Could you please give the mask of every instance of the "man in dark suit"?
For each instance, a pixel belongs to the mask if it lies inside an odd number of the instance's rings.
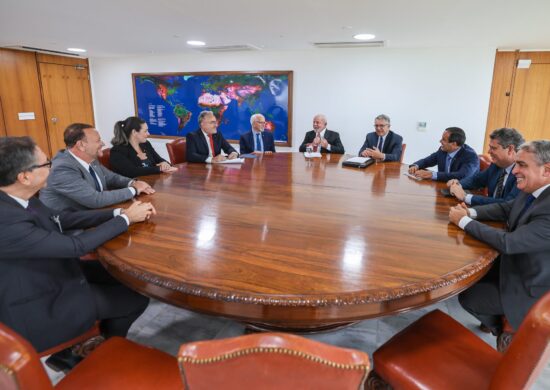
[[[0,143],[0,249],[0,321],[11,327],[24,337],[40,352],[67,341],[89,330],[96,320],[101,320],[100,328],[104,336],[125,336],[132,322],[140,316],[148,304],[148,299],[120,284],[105,271],[98,262],[80,262],[79,258],[105,242],[126,231],[129,224],[145,220],[156,212],[150,203],[134,202],[128,209],[106,210],[93,210],[57,213],[47,207],[33,195],[45,185],[51,166],[45,155],[29,137],[1,137]],[[79,361],[68,349],[50,357],[46,363],[58,369],[68,370]],[[63,231],[75,229],[86,229],[96,227],[76,235],[65,235]]]
[[[303,141],[299,149],[300,152],[306,152],[307,147],[311,147],[313,151],[317,151],[323,153],[330,153],[341,154],[345,153],[344,147],[342,143],[338,132],[326,129],[327,121],[326,116],[319,114],[313,118],[313,130],[307,132]]]
[[[220,162],[229,159],[234,159],[238,157],[238,153],[225,139],[221,133],[217,132],[218,122],[212,111],[202,111],[198,116],[199,129],[193,132],[188,133],[186,137],[186,154],[188,162],[213,163]],[[222,150],[228,156],[221,154]]]
[[[429,156],[416,162],[409,167],[409,173],[421,179],[428,179],[447,182],[452,179],[462,179],[472,175],[479,171],[479,159],[475,151],[469,146],[465,144],[466,136],[463,130],[457,127],[450,127],[445,130],[440,141],[441,146],[439,150],[433,153]],[[437,165],[439,171],[433,172],[423,169]]]
[[[459,295],[459,302],[464,308],[478,319],[496,335],[502,331],[501,317],[503,314],[516,331],[532,305],[550,289],[550,140],[527,142],[520,147],[512,173],[516,176],[518,188],[522,191],[514,200],[468,208],[463,203],[450,209],[449,219],[474,237],[488,244],[497,250],[500,254],[492,268],[486,276],[467,290]],[[508,224],[505,230],[488,226],[476,220],[504,221]]]
[[[516,177],[511,173],[515,163],[516,154],[520,145],[524,143],[524,139],[516,129],[508,128],[502,128],[496,130],[491,133],[488,153],[491,157],[493,163],[485,170],[465,178],[459,181],[456,179],[449,180],[447,184],[451,194],[455,196],[458,200],[463,201],[468,205],[474,206],[483,204],[498,203],[514,199],[518,195],[519,191],[516,185]],[[488,191],[488,196],[468,194],[463,190],[477,189],[481,189],[486,187]]]
[[[261,154],[263,153],[268,154],[275,152],[275,147],[273,134],[269,131],[265,132],[265,117],[261,114],[253,114],[250,119],[252,130],[240,136],[240,154],[246,154],[250,153]]]
[[[370,157],[379,161],[400,161],[402,152],[402,137],[390,130],[391,124],[390,119],[387,115],[381,114],[376,117],[374,125],[375,131],[367,134],[364,144],[359,151],[358,155],[364,157]]]
[[[82,210],[102,208],[126,201],[141,193],[151,194],[155,192],[148,183],[123,176],[113,172],[99,163],[98,159],[102,154],[103,142],[98,131],[90,124],[73,123],[64,130],[64,141],[67,148],[61,151],[54,157],[52,167],[46,187],[40,191],[40,200],[48,207],[57,210]]]

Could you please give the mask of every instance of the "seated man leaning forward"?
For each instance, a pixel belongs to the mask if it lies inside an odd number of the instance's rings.
[[[268,154],[275,152],[275,147],[273,134],[269,131],[265,131],[265,117],[261,114],[253,114],[250,119],[252,130],[240,136],[240,154],[246,154],[250,153],[261,154],[263,153]]]
[[[234,159],[238,157],[238,153],[225,139],[221,133],[217,131],[218,122],[214,114],[210,111],[202,111],[199,115],[198,119],[199,127],[196,131],[188,133],[186,137],[186,156],[188,162],[211,163],[219,162],[228,159]],[[222,154],[222,150],[227,156]]]
[[[516,331],[532,305],[550,289],[550,141],[542,140],[522,144],[516,157],[516,163],[512,172],[516,177],[520,194],[513,200],[501,203],[495,203],[467,208],[463,203],[450,209],[449,220],[475,238],[488,244],[500,253],[490,271],[479,281],[459,295],[459,301],[463,308],[477,318],[497,336],[503,331],[501,318],[503,314]],[[506,222],[506,229],[491,227],[478,221],[482,220]]]
[[[491,133],[488,153],[491,157],[493,163],[485,170],[477,173],[461,180],[453,179],[447,182],[450,193],[459,200],[473,206],[492,203],[499,203],[513,199],[518,195],[519,191],[516,185],[516,177],[511,173],[515,164],[516,153],[520,146],[524,141],[523,137],[516,129],[508,128],[503,128],[495,130]],[[463,190],[480,189],[487,188],[488,192],[488,196],[468,194]]]
[[[1,137],[0,142],[0,259],[0,321],[12,328],[30,342],[37,351],[41,352],[68,341],[84,333],[100,320],[100,329],[104,337],[118,336],[125,337],[131,324],[138,318],[148,305],[148,299],[124,286],[109,275],[98,261],[80,262],[78,258],[127,230],[129,224],[146,220],[156,213],[151,204],[136,201],[127,209],[90,210],[58,213],[47,207],[34,195],[44,187],[50,171],[51,163],[40,149],[29,137]],[[81,357],[74,355],[70,348],[52,355],[45,363],[56,370],[67,371],[80,361]],[[78,235],[64,235],[65,230],[88,229]]]
[[[359,151],[358,155],[364,157],[370,157],[379,161],[400,161],[402,152],[402,137],[390,130],[391,125],[390,118],[386,115],[382,114],[375,117],[374,127],[375,131],[367,134],[364,144]]]
[[[61,151],[54,157],[51,172],[48,178],[47,187],[40,191],[40,200],[47,206],[56,210],[80,210],[101,208],[126,201],[141,193],[150,194],[155,192],[150,185],[143,181],[135,180],[116,174],[99,163],[97,159],[102,155],[102,149],[104,145],[98,131],[89,124],[74,123],[68,126],[64,133],[64,141],[67,149]]]
[[[327,124],[327,120],[325,116],[321,114],[317,114],[313,119],[313,130],[307,132],[303,141],[299,148],[299,152],[306,152],[307,147],[311,147],[314,152],[328,153],[341,154],[345,153],[344,147],[340,139],[339,133],[335,131],[329,130],[326,128]]]
[[[409,173],[414,175],[419,178],[446,182],[452,179],[461,179],[472,175],[479,171],[479,158],[474,150],[469,146],[465,144],[466,138],[464,131],[457,127],[450,127],[445,130],[440,141],[441,146],[439,150],[433,153],[429,156],[416,162],[409,167]],[[439,171],[433,172],[423,169],[437,165]]]

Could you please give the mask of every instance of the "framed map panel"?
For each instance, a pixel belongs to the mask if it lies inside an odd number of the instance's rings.
[[[210,110],[215,114],[219,124],[218,130],[230,141],[237,142],[242,134],[251,130],[250,116],[257,113],[263,114],[266,119],[266,130],[273,133],[276,144],[280,146],[291,146],[292,134],[292,71],[252,71],[246,72],[156,73],[138,73],[132,74],[136,115],[148,122],[149,131],[153,137],[170,138],[183,137],[189,132],[198,129],[197,117],[202,110]]]

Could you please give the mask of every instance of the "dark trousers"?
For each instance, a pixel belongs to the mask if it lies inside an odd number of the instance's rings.
[[[497,258],[488,273],[479,281],[465,291],[459,294],[458,298],[459,302],[463,308],[479,320],[483,324],[490,329],[493,334],[498,336],[502,331],[502,321],[501,317],[505,314],[502,306],[499,288],[499,279],[500,259]]]
[[[101,264],[97,261],[81,261],[80,264],[84,274],[90,285],[94,298],[101,332],[106,338],[114,336],[118,336],[125,337],[131,325],[144,311],[149,303],[149,299],[123,285],[109,274]]]

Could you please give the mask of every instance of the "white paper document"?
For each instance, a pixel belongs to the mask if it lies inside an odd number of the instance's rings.
[[[229,159],[221,161],[214,162],[212,163],[219,164],[240,164],[244,163],[245,159],[243,158],[237,158],[233,159]]]
[[[353,157],[346,160],[346,162],[348,162],[362,164],[371,159],[370,157],[361,157],[357,156],[359,157]]]
[[[304,152],[304,156],[307,158],[311,158],[322,157],[321,153],[319,152]]]

